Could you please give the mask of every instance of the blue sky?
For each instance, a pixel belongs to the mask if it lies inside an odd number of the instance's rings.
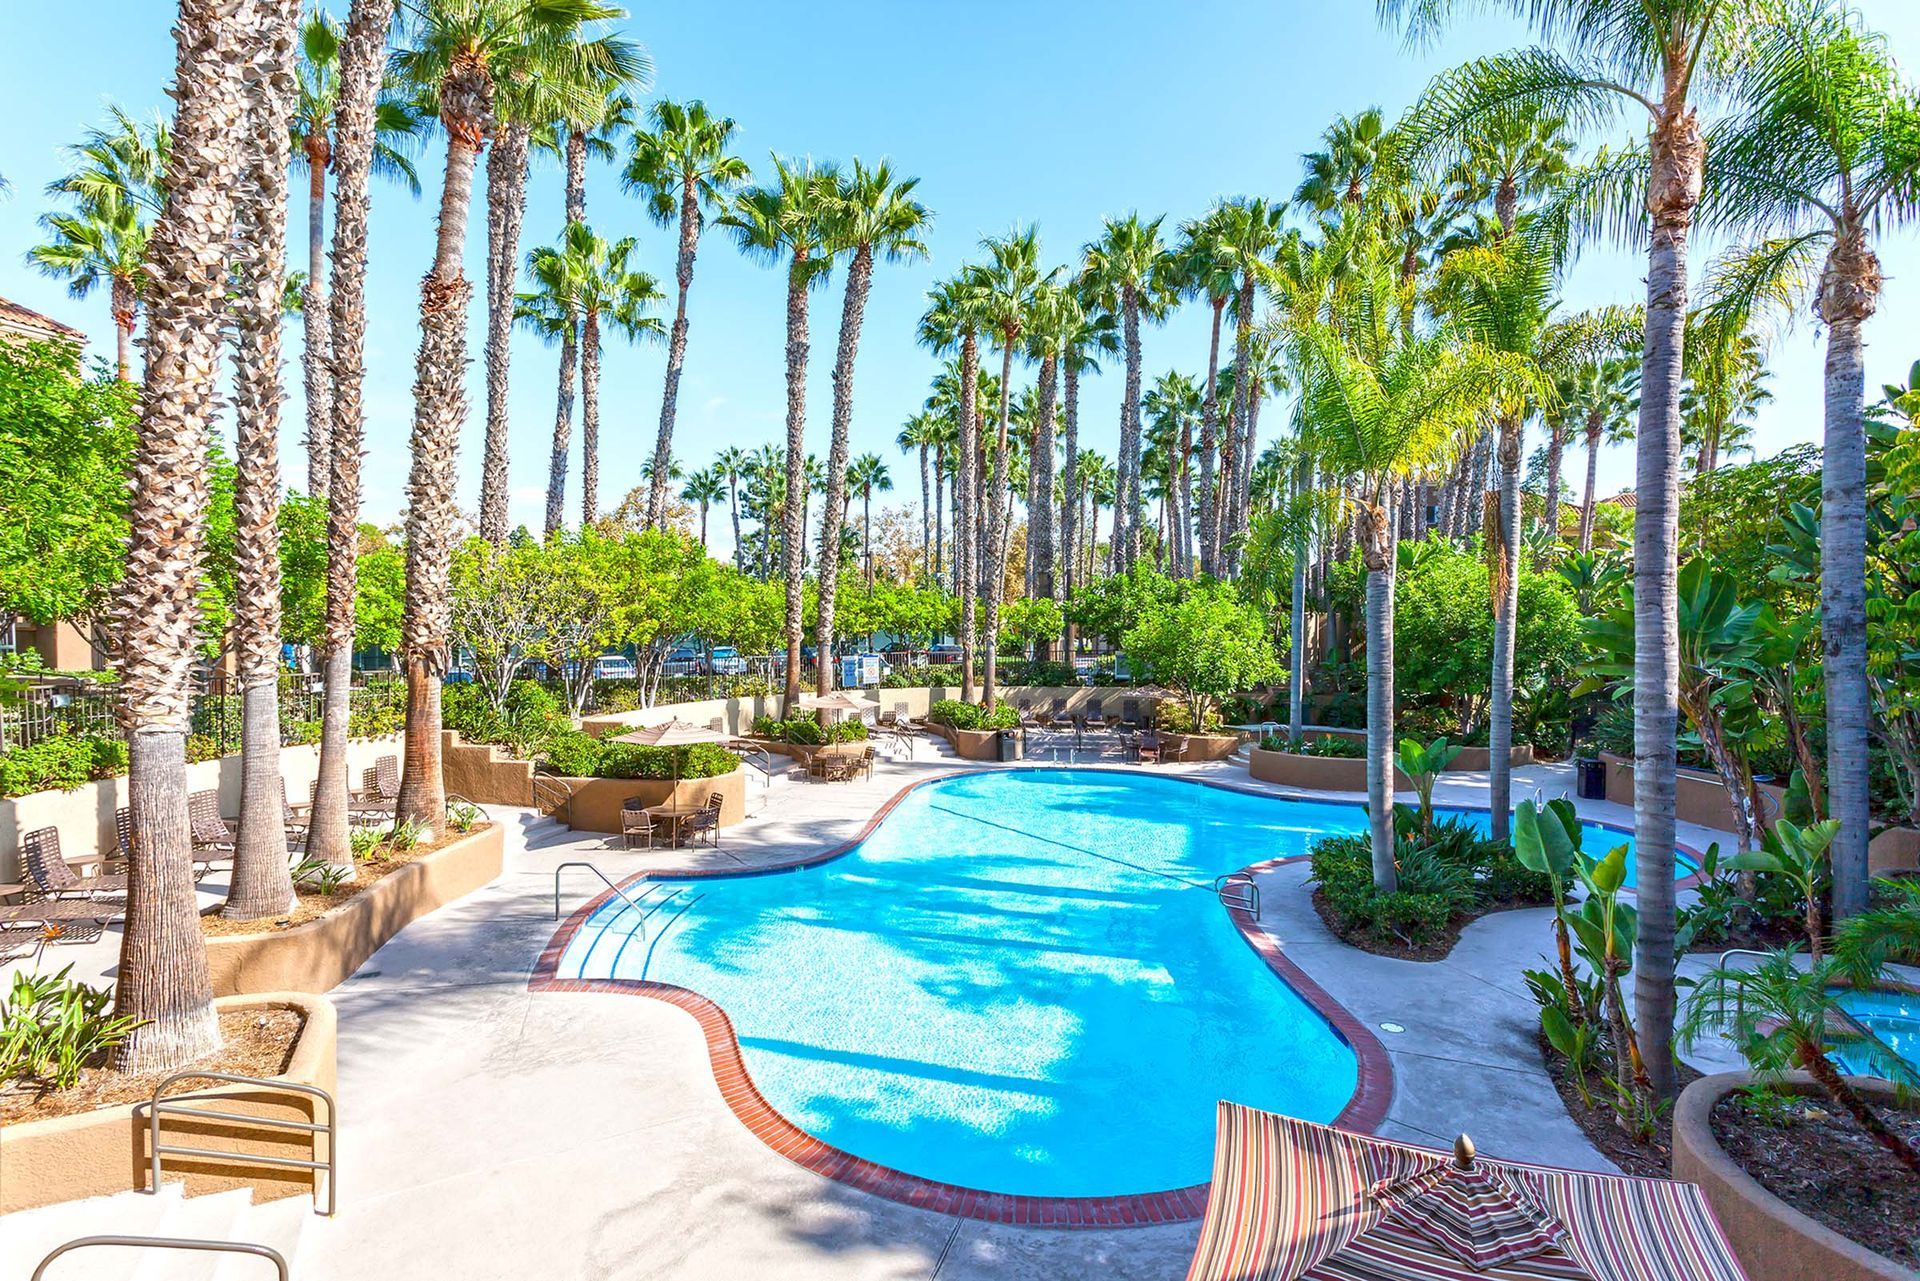
[[[1170,227],[1225,194],[1289,195],[1300,177],[1300,158],[1335,114],[1377,104],[1397,113],[1442,66],[1522,42],[1518,27],[1493,18],[1464,24],[1438,47],[1413,52],[1375,22],[1373,0],[1217,0],[943,4],[922,0],[811,0],[806,6],[743,1],[635,7],[625,26],[653,55],[656,95],[699,98],[739,121],[741,152],[759,166],[770,151],[829,159],[891,157],[935,212],[930,261],[878,270],[861,350],[852,444],[890,459],[898,501],[918,500],[917,464],[892,446],[901,422],[918,408],[936,361],[912,341],[926,286],[967,260],[981,236],[1036,222],[1050,258],[1068,262],[1109,213],[1168,214]],[[72,17],[57,6],[11,6],[0,62],[0,168],[14,188],[0,203],[0,294],[84,328],[96,354],[112,354],[104,294],[77,301],[22,262],[47,203],[40,190],[64,168],[60,150],[115,102],[141,113],[160,107],[173,60],[166,0],[95,0],[85,58],[72,57]],[[722,232],[704,239],[692,293],[690,342],[675,455],[696,467],[726,444],[757,445],[783,436],[783,274],[743,259]],[[385,522],[401,509],[420,278],[431,257],[440,154],[433,145],[419,158],[427,193],[417,201],[389,183],[376,185],[371,246],[366,515]],[[602,510],[635,484],[656,430],[664,348],[611,348],[602,393]],[[513,366],[513,520],[539,524],[553,414],[556,356],[530,335],[516,336]],[[1810,317],[1775,346],[1775,398],[1757,430],[1761,454],[1819,436],[1821,345]],[[1920,351],[1920,300],[1906,278],[1920,275],[1920,242],[1910,230],[1881,245],[1890,288],[1868,333],[1868,385],[1899,378]],[[602,234],[639,236],[641,265],[671,287],[673,232],[652,226],[608,165],[589,173],[589,219]],[[814,296],[809,445],[825,454],[839,276]],[[1642,259],[1614,250],[1589,252],[1567,282],[1571,306],[1641,297]],[[1191,306],[1145,336],[1145,374],[1204,370],[1207,334],[1203,309]],[[460,503],[476,509],[482,422],[481,307],[471,315],[471,411],[460,458]],[[1907,0],[1863,0],[1860,6],[1909,68],[1920,64],[1920,7]],[[1117,438],[1118,371],[1085,386],[1081,421],[1090,446],[1110,454]],[[536,168],[526,226],[529,245],[561,230],[559,171]],[[298,370],[288,380],[285,475],[304,478]],[[1603,493],[1631,483],[1630,447],[1602,459]],[[470,279],[483,274],[484,220],[477,200],[466,256]],[[291,215],[290,243],[304,252],[303,200]],[[580,509],[576,434],[568,519]],[[1286,420],[1273,406],[1261,420],[1269,438]]]

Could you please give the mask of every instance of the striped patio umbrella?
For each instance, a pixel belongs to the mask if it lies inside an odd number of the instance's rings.
[[[1188,1281],[1538,1281],[1747,1281],[1700,1190],[1691,1184],[1599,1174],[1474,1157],[1468,1144],[1455,1157],[1222,1102],[1209,1204]]]

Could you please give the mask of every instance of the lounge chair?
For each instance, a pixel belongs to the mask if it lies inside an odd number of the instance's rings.
[[[43,925],[28,923],[0,924],[0,963],[32,954],[36,965],[44,945],[52,939]]]
[[[194,875],[196,881],[205,876],[215,862],[223,858],[231,858],[236,848],[237,836],[233,829],[220,814],[217,790],[210,789],[189,794],[188,810],[193,853]]]
[[[1137,758],[1141,764],[1160,764],[1162,759],[1163,745],[1162,737],[1157,731],[1149,730],[1140,734],[1137,741]]]
[[[1103,730],[1108,728],[1108,723],[1104,717],[1102,704],[1097,700],[1088,704],[1083,720],[1084,729],[1093,730]]]
[[[642,797],[630,797],[623,801],[621,812],[621,833],[623,848],[632,848],[635,838],[644,839],[646,848],[653,848],[654,835],[658,829],[651,816],[646,813],[646,803]]]
[[[126,901],[127,877],[123,875],[78,876],[62,856],[59,832],[56,827],[43,827],[23,834],[21,847],[29,899],[49,900],[82,899],[105,906],[124,908]]]
[[[1129,698],[1122,701],[1121,724],[1133,728],[1144,728],[1139,701]]]
[[[104,869],[108,873],[125,873],[130,867],[133,855],[134,835],[131,809],[127,806],[116,809],[115,819],[116,833],[116,857],[108,862]]]

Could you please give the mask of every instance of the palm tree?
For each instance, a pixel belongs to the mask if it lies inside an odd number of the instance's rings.
[[[1579,425],[1586,450],[1586,471],[1578,532],[1578,549],[1583,555],[1591,551],[1597,478],[1597,455],[1602,444],[1612,444],[1632,438],[1632,421],[1637,405],[1638,360],[1616,354],[1606,354],[1583,364],[1559,389],[1568,420]]]
[[[1255,452],[1255,424],[1267,381],[1263,361],[1256,360],[1254,310],[1257,287],[1269,276],[1268,261],[1282,244],[1285,207],[1257,199],[1231,201],[1223,207],[1220,246],[1239,277],[1236,305],[1233,400],[1227,438],[1222,447],[1221,496],[1217,501],[1219,531],[1216,546],[1216,570],[1229,578],[1237,573],[1240,559],[1239,544],[1247,526],[1251,473]],[[1252,370],[1252,376],[1241,377],[1243,370]]]
[[[1547,194],[1570,175],[1573,144],[1565,135],[1566,120],[1519,108],[1484,116],[1459,142],[1459,153],[1447,175],[1453,203],[1457,208],[1468,208],[1490,202],[1502,235],[1513,233],[1521,199]]]
[[[1054,469],[1056,412],[1062,359],[1068,355],[1067,342],[1082,313],[1072,289],[1049,283],[1035,292],[1027,354],[1039,364],[1029,457],[1027,569],[1031,580],[1030,596],[1052,599],[1059,597],[1058,546],[1054,515]],[[1050,657],[1051,642],[1041,642],[1038,653],[1043,660]]]
[[[232,126],[248,117],[248,74],[281,21],[291,30],[298,9],[243,24],[227,7],[200,0],[181,0],[177,22],[176,116],[167,171],[167,193],[145,256],[149,313],[144,390],[130,475],[126,567],[116,602],[125,630],[121,651],[122,718],[129,742],[129,803],[139,839],[135,844],[116,988],[116,1013],[133,1021],[115,1059],[122,1071],[141,1073],[170,1069],[213,1053],[222,1045],[192,878],[185,750],[193,653],[200,619],[196,599],[208,506],[207,455],[228,280],[206,264],[223,262],[234,230],[234,202],[226,197],[241,177],[248,147]]]
[[[1079,458],[1078,414],[1080,377],[1086,373],[1098,373],[1100,356],[1115,354],[1119,346],[1112,314],[1092,306],[1078,280],[1060,299],[1061,352],[1064,441],[1063,445],[1061,546],[1065,553],[1060,599],[1071,600],[1078,581],[1081,488]],[[1074,655],[1073,625],[1069,622],[1064,625],[1063,648],[1068,662]]]
[[[931,582],[933,575],[933,484],[930,472],[930,454],[938,454],[940,421],[931,411],[922,410],[903,426],[896,438],[896,444],[903,454],[918,451],[922,495],[921,514],[923,551],[922,575]]]
[[[474,167],[488,138],[497,81],[513,82],[538,70],[556,45],[578,40],[581,24],[622,17],[621,11],[587,0],[542,0],[537,5],[510,0],[427,0],[409,14],[409,46],[396,56],[396,66],[432,98],[448,140],[435,257],[421,291],[421,341],[417,359],[406,538],[406,585],[401,652],[408,688],[405,758],[396,818],[437,836],[446,818],[440,750],[440,681],[448,660],[448,584],[454,521],[454,458],[465,415],[466,315],[471,289],[461,270]],[[641,65],[633,45],[610,37],[581,44],[582,56],[598,56],[605,72],[638,76]]]
[[[234,286],[230,309],[234,330],[235,447],[233,617],[242,703],[242,790],[232,873],[223,916],[248,921],[283,911],[294,901],[285,830],[279,703],[281,624],[278,434],[282,388],[281,326],[285,270],[287,181],[290,145],[289,121],[294,99],[298,0],[284,0],[284,25],[267,20],[250,41],[247,85],[246,150],[242,181],[236,186]]]
[[[997,655],[1009,521],[1004,514],[1003,502],[1009,502],[1012,364],[1020,349],[1042,288],[1052,276],[1041,268],[1037,228],[1011,230],[1005,237],[987,237],[980,243],[989,260],[980,271],[982,324],[1001,352],[998,424],[995,435],[992,468],[992,492],[982,500],[988,511],[987,541],[980,572],[985,600],[983,701],[990,710],[996,698]]]
[[[893,487],[891,474],[884,460],[876,454],[868,453],[853,459],[849,465],[847,476],[848,491],[859,494],[863,504],[862,539],[862,556],[865,567],[866,587],[870,592],[873,586],[874,574],[871,544],[871,511],[872,499],[875,492],[890,492]]]
[[[679,384],[684,363],[689,323],[687,301],[699,237],[707,214],[723,211],[733,191],[751,178],[749,165],[730,151],[736,125],[731,118],[712,116],[698,99],[683,104],[661,100],[648,108],[649,129],[634,132],[631,158],[623,177],[626,189],[644,194],[649,213],[662,227],[678,219],[677,304],[671,330],[658,436],[653,452],[657,461],[671,456]],[[660,527],[664,521],[665,487],[650,485],[647,518],[650,527]]]
[[[330,481],[331,392],[327,363],[330,347],[324,242],[327,175],[333,162],[333,136],[341,86],[341,27],[326,11],[315,9],[301,26],[296,102],[290,123],[292,164],[308,177],[307,227],[308,241],[307,267],[301,298],[308,494],[325,499]],[[416,198],[422,189],[406,148],[425,121],[409,102],[390,93],[377,101],[372,173],[401,181]]]
[[[1234,262],[1225,244],[1227,209],[1217,204],[1205,217],[1182,225],[1182,243],[1178,251],[1179,273],[1184,293],[1207,300],[1211,314],[1210,344],[1201,416],[1200,483],[1197,516],[1199,531],[1199,572],[1210,577],[1219,574],[1218,549],[1220,529],[1215,473],[1216,459],[1219,448],[1218,381],[1220,338],[1226,308],[1239,288]]]
[[[550,537],[564,525],[564,493],[569,464],[580,323],[583,257],[571,251],[574,228],[590,239],[591,233],[584,224],[572,223],[558,246],[543,246],[528,253],[527,274],[533,287],[516,295],[514,317],[548,343],[561,347],[543,532]]]
[[[747,452],[737,446],[727,446],[715,459],[714,470],[726,483],[732,526],[735,567],[742,570],[746,569],[745,549],[741,536],[741,505],[739,493],[740,482],[747,474],[750,460]]]
[[[583,528],[597,521],[599,394],[601,335],[603,325],[627,341],[665,338],[664,326],[646,312],[663,297],[653,277],[628,265],[638,242],[630,236],[609,244],[577,222],[568,227],[568,254],[580,261],[577,299],[580,316],[581,348]]]
[[[832,689],[834,617],[838,589],[840,532],[845,504],[850,429],[853,410],[855,364],[876,254],[889,262],[908,261],[928,254],[920,237],[931,221],[931,213],[913,197],[918,178],[897,178],[886,160],[870,168],[856,158],[839,182],[833,201],[830,233],[835,251],[849,254],[840,330],[833,373],[833,412],[821,536],[816,633],[819,662],[817,681],[819,693]],[[870,588],[872,575],[869,561],[865,579]]]
[[[805,454],[806,370],[808,351],[808,290],[825,281],[833,254],[831,223],[839,197],[839,174],[830,166],[816,166],[811,160],[788,162],[775,155],[773,181],[740,192],[722,223],[732,229],[744,253],[771,264],[787,263],[786,350],[787,405],[786,422],[786,507],[783,524],[783,568],[786,581],[787,660],[783,714],[792,716],[799,700],[804,598],[803,594],[805,497],[808,491]]]
[[[1437,79],[1401,129],[1416,150],[1465,134],[1481,121],[1517,110],[1571,120],[1601,120],[1638,105],[1647,115],[1647,147],[1607,157],[1569,188],[1578,202],[1598,191],[1626,192],[1636,215],[1619,224],[1638,236],[1647,219],[1648,263],[1636,468],[1635,571],[1639,634],[1635,648],[1635,850],[1640,917],[1635,964],[1636,1006],[1651,1083],[1658,1097],[1671,1097],[1674,1084],[1671,1038],[1675,1007],[1673,858],[1678,659],[1676,582],[1681,381],[1687,295],[1686,252],[1704,178],[1705,145],[1693,98],[1733,65],[1732,46],[1747,37],[1746,7],[1685,0],[1504,0],[1498,5],[1532,26],[1546,45],[1474,61]],[[1461,4],[1457,0],[1379,0],[1382,14],[1402,20],[1414,36],[1434,35]]]
[[[1327,468],[1355,479],[1349,499],[1366,573],[1367,777],[1374,884],[1385,893],[1398,885],[1392,808],[1393,750],[1393,579],[1395,531],[1391,508],[1401,479],[1446,459],[1464,430],[1488,408],[1493,387],[1485,365],[1443,333],[1423,333],[1406,325],[1400,309],[1415,303],[1400,287],[1390,249],[1374,230],[1356,218],[1342,225],[1343,241],[1330,250],[1349,259],[1332,315],[1299,311],[1289,331],[1303,379],[1301,410]]]
[[[1111,461],[1090,451],[1085,451],[1082,456],[1081,479],[1089,513],[1087,525],[1086,555],[1087,575],[1089,581],[1098,576],[1097,562],[1099,510],[1103,507],[1114,507],[1117,497],[1117,471]]]
[[[704,551],[708,544],[708,514],[711,504],[729,502],[730,480],[717,465],[691,473],[681,493],[681,499],[697,504],[701,546]]]
[[[1339,115],[1323,134],[1323,148],[1302,156],[1306,173],[1293,198],[1324,214],[1342,206],[1360,206],[1372,190],[1376,179],[1394,172],[1393,137],[1378,107],[1371,107],[1352,117]]]
[[[1920,207],[1914,195],[1920,172],[1920,104],[1879,35],[1865,31],[1853,10],[1809,1],[1761,29],[1759,47],[1742,71],[1741,96],[1748,108],[1711,137],[1715,191],[1725,195],[1725,221],[1786,229],[1789,240],[1826,249],[1813,309],[1827,329],[1821,520],[1821,618],[1829,750],[1830,813],[1843,824],[1832,848],[1835,917],[1841,920],[1867,907],[1871,711],[1867,667],[1865,546],[1867,529],[1864,326],[1877,310],[1883,279],[1872,241],[1882,230],[1912,221]]]
[[[365,330],[364,294],[370,175],[377,146],[378,97],[386,61],[387,32],[393,16],[393,0],[353,0],[342,39],[330,161],[336,178],[332,263],[334,286],[329,317],[331,414],[327,533],[327,577],[322,657],[325,688],[317,775],[306,852],[337,867],[353,868],[348,819],[349,784],[347,759],[358,553]]]
[[[969,268],[929,292],[929,306],[919,323],[919,343],[941,354],[958,351],[955,403],[957,422],[954,516],[955,533],[954,576],[961,604],[958,642],[962,650],[961,699],[971,702],[975,697],[974,654],[977,638],[977,596],[980,553],[976,543],[976,496],[981,482],[977,458],[980,372],[977,341],[983,325],[982,297],[984,292],[978,270]]]
[[[122,381],[130,378],[132,338],[145,281],[145,261],[151,228],[138,205],[128,196],[108,193],[82,204],[77,211],[43,214],[39,223],[49,234],[48,241],[29,250],[28,259],[46,275],[68,279],[70,296],[83,300],[103,281],[108,286],[110,310],[116,332],[116,370]]]
[[[1193,421],[1204,413],[1204,396],[1192,379],[1174,370],[1161,375],[1143,398],[1143,407],[1149,421],[1148,435],[1159,447],[1164,473],[1160,480],[1169,501],[1161,535],[1168,551],[1170,573],[1176,577],[1187,577],[1192,571],[1192,554],[1189,546],[1190,514],[1184,506],[1183,491],[1193,447]]]
[[[1138,550],[1141,503],[1139,456],[1141,445],[1141,358],[1139,329],[1142,319],[1158,322],[1166,316],[1171,300],[1174,261],[1158,235],[1164,217],[1143,222],[1137,213],[1105,220],[1101,238],[1085,247],[1084,281],[1101,306],[1121,318],[1127,370],[1122,401],[1115,544],[1123,568],[1131,568]]]
[[[565,84],[550,116],[531,132],[531,146],[560,158],[564,173],[564,216],[568,223],[586,221],[586,165],[589,158],[612,162],[618,157],[614,139],[632,128],[633,102],[626,89],[650,87],[652,67],[643,49],[631,45],[631,62],[613,67],[591,47],[566,41],[550,50],[543,72]]]

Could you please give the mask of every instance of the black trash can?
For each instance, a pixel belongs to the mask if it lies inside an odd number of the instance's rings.
[[[1581,799],[1602,800],[1606,798],[1605,765],[1601,759],[1580,759],[1575,761],[1576,775],[1576,796]]]
[[[998,735],[998,760],[1002,762],[1011,762],[1024,760],[1024,741],[1022,732],[1018,729],[1001,730]]]

